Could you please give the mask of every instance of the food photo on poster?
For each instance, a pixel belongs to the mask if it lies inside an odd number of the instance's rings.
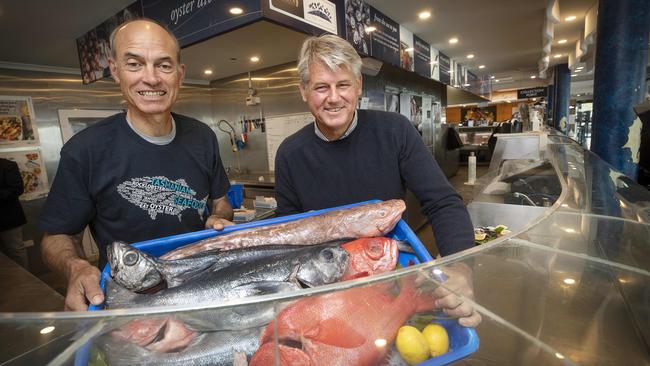
[[[47,194],[49,187],[44,163],[39,149],[28,150],[0,151],[0,158],[2,158],[15,162],[18,166],[23,183],[24,192],[20,197],[21,200],[31,200],[43,197]]]
[[[16,96],[0,96],[0,146],[7,147],[16,147],[34,145],[38,143],[38,132],[35,126],[35,121],[32,102],[30,97]]]

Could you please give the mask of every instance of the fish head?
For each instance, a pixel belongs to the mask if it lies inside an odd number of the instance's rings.
[[[347,251],[349,255],[348,267],[341,280],[346,280],[373,275],[373,274],[387,272],[395,269],[397,262],[399,253],[397,241],[384,237],[375,237],[371,238],[362,238],[344,244],[340,247]]]
[[[155,258],[123,242],[114,242],[108,247],[107,254],[112,277],[117,283],[130,290],[136,292],[147,290],[161,283],[164,280],[157,266]]]
[[[333,283],[340,280],[347,268],[349,255],[345,250],[335,245],[331,245],[320,248],[316,250],[311,250],[308,256],[303,260],[299,260],[299,266],[296,275],[296,279],[302,284],[313,287],[325,284]]]
[[[385,201],[361,206],[358,206],[357,217],[351,218],[348,222],[352,225],[359,227],[360,231],[356,233],[355,237],[367,237],[384,236],[394,229],[406,208],[405,202],[399,198]],[[354,223],[372,223],[372,225],[359,225]]]

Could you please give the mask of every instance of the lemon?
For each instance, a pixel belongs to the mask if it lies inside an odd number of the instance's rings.
[[[428,345],[430,351],[430,355],[433,357],[439,356],[449,351],[449,337],[447,332],[445,328],[438,324],[429,324],[423,329],[422,334]]]
[[[430,348],[422,333],[416,328],[412,326],[403,326],[399,328],[396,339],[396,347],[402,358],[410,365],[414,365],[422,362],[428,359],[430,355]]]

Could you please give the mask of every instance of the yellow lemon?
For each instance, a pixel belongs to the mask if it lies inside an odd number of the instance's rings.
[[[441,355],[449,351],[449,337],[447,332],[445,328],[438,324],[429,324],[423,329],[422,333],[428,345],[430,352],[430,356],[435,357]]]
[[[396,347],[402,358],[410,365],[415,365],[428,359],[430,354],[430,348],[422,333],[416,328],[412,326],[403,326],[399,328],[396,339]]]

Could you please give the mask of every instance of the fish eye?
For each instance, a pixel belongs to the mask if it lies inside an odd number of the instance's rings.
[[[383,254],[383,245],[380,244],[380,242],[373,240],[366,249],[366,252],[369,257],[374,260],[377,260],[381,258]]]
[[[124,256],[123,258],[124,264],[128,266],[132,266],[136,264],[139,256],[137,252],[133,251],[128,251]]]
[[[326,249],[321,252],[321,258],[322,258],[327,261],[332,261],[334,257],[334,254],[332,250],[330,249]]]

